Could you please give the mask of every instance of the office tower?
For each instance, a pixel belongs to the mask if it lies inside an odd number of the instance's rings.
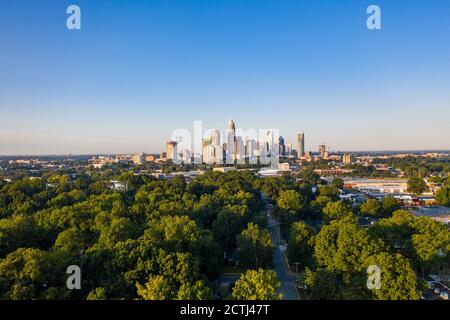
[[[232,164],[234,163],[235,155],[235,125],[233,121],[234,120],[229,120],[227,125],[226,134],[226,163],[228,164]]]
[[[141,154],[134,155],[132,159],[133,163],[137,165],[144,164],[146,161],[146,154],[144,153],[139,153]]]
[[[167,158],[167,152],[161,152],[160,155],[160,159],[166,160]]]
[[[220,134],[218,130],[214,129],[211,132],[211,137],[203,141],[202,147],[202,151],[203,163],[210,164],[223,163],[223,153],[222,148],[220,144]]]
[[[292,143],[288,142],[286,145],[286,154],[287,156],[291,156],[292,154]]]
[[[319,145],[319,153],[322,158],[324,158],[326,153],[326,145],[322,144],[323,145]]]
[[[222,157],[223,161],[226,161],[226,156],[227,144],[225,141],[222,145]]]
[[[245,155],[245,145],[242,137],[240,136],[236,136],[235,139],[235,158],[238,162],[239,163],[244,163]]]
[[[180,154],[180,156],[182,160],[185,164],[190,163],[192,162],[191,155],[191,151],[188,149],[184,149]]]
[[[173,141],[170,141],[166,143],[166,151],[167,159],[173,160],[177,159],[177,142]]]
[[[202,143],[202,155],[203,163],[210,164],[212,164],[214,161],[214,147],[211,142],[211,139],[204,139]]]
[[[215,129],[214,128],[211,132],[211,144],[215,146],[218,145],[220,145],[220,134],[219,130]]]
[[[266,151],[267,149],[267,154],[272,154],[274,150],[274,134],[272,129],[269,129],[267,132],[267,144]]]
[[[352,158],[351,154],[347,153],[346,152],[343,156],[343,163],[346,164],[351,164],[352,162]]]
[[[297,157],[299,158],[303,158],[305,155],[305,147],[304,134],[303,132],[299,132],[297,135]]]
[[[249,160],[249,163],[253,163],[256,159],[256,152],[257,144],[255,140],[251,139],[246,141],[246,156]]]
[[[213,129],[211,133],[211,143],[214,149],[213,163],[223,163],[223,152],[221,142],[220,133],[217,129]]]
[[[283,156],[282,157],[286,156],[286,148],[284,139],[281,135],[279,138],[279,156]]]

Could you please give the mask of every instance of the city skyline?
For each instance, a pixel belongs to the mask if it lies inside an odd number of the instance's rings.
[[[263,5],[256,1],[189,1],[153,2],[77,1],[82,13],[82,30],[70,31],[65,27],[67,2],[31,1],[0,3],[0,38],[3,44],[0,56],[0,155],[160,153],[171,132],[177,128],[191,129],[194,120],[202,120],[207,128],[223,128],[223,119],[236,119],[240,128],[280,128],[281,135],[297,149],[297,131],[305,131],[305,150],[317,152],[317,145],[325,144],[335,151],[376,151],[449,150],[450,84],[450,44],[447,40],[450,29],[449,19],[435,19],[450,13],[449,1],[439,0],[428,3],[405,1],[376,1],[382,10],[383,30],[367,30],[366,23],[368,1],[268,1]]]

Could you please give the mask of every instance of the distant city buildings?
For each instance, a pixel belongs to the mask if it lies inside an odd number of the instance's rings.
[[[245,151],[246,156],[249,160],[249,162],[253,162],[256,160],[257,154],[257,144],[255,140],[254,139],[250,139],[246,141],[246,153]]]
[[[326,158],[327,155],[326,146],[325,144],[321,144],[321,146],[320,144],[318,150],[321,158]]]
[[[347,164],[351,164],[352,162],[352,157],[350,153],[345,153],[342,158],[342,162],[347,165]]]
[[[292,143],[288,142],[287,144],[286,142],[286,151],[285,149],[286,156],[290,156],[294,155],[291,153],[293,152]]]
[[[235,125],[233,121],[234,120],[229,120],[227,125],[226,134],[226,146],[225,144],[226,163],[234,163],[235,157]]]
[[[297,156],[298,158],[302,158],[305,157],[305,139],[304,132],[299,132],[297,135]]]
[[[166,143],[166,158],[169,160],[173,160],[177,158],[178,157],[177,148],[177,142],[175,141],[170,141]]]
[[[279,156],[284,157],[286,156],[286,147],[284,138],[281,135],[279,138],[279,150],[278,152]]]
[[[132,157],[132,160],[135,165],[140,165],[146,163],[146,154],[144,153],[139,153],[141,154],[137,154]]]

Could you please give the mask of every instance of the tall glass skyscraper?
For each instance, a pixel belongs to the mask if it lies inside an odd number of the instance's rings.
[[[299,132],[297,135],[297,152],[298,158],[304,157],[305,155],[305,151],[304,136],[304,132]]]

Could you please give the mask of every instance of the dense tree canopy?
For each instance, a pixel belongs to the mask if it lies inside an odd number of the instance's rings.
[[[261,178],[250,171],[208,172],[191,180],[177,174],[166,181],[118,164],[99,170],[92,168],[80,171],[53,170],[34,177],[18,172],[10,182],[0,179],[0,299],[88,299],[92,300],[115,299],[209,299],[215,295],[214,281],[220,273],[229,268],[237,272],[244,272],[229,296],[235,299],[278,299],[279,282],[274,271],[266,269],[272,267],[274,247],[267,223],[280,227],[279,240],[287,243],[286,256],[291,267],[297,266],[304,285],[305,299],[416,299],[420,297],[420,278],[430,272],[439,273],[448,269],[450,242],[448,227],[428,217],[417,217],[399,207],[396,199],[387,196],[380,200],[370,199],[360,205],[338,200],[344,181],[335,178],[329,185],[316,174],[311,165],[305,164],[296,175]],[[83,266],[81,290],[66,290],[66,267],[73,264]],[[425,181],[417,177],[438,168],[426,163],[424,171],[407,173],[411,190],[417,195],[426,189]],[[366,269],[371,264],[381,268],[381,290],[368,290]],[[448,178],[444,175],[434,179],[445,186],[435,195],[439,205],[449,205]],[[367,228],[360,227],[356,213],[371,216],[379,221]],[[115,190],[112,180],[119,180],[126,188]],[[168,163],[163,170],[182,170]]]
[[[276,293],[280,286],[280,282],[277,278],[276,273],[272,270],[257,269],[259,270],[249,270],[239,278],[232,291],[232,298],[239,300],[277,300],[282,298],[282,294]]]
[[[239,248],[239,257],[242,264],[246,267],[250,268],[269,267],[272,263],[272,257],[274,248],[269,230],[261,229],[257,224],[249,223],[246,229],[244,229],[237,239],[237,243]]]

